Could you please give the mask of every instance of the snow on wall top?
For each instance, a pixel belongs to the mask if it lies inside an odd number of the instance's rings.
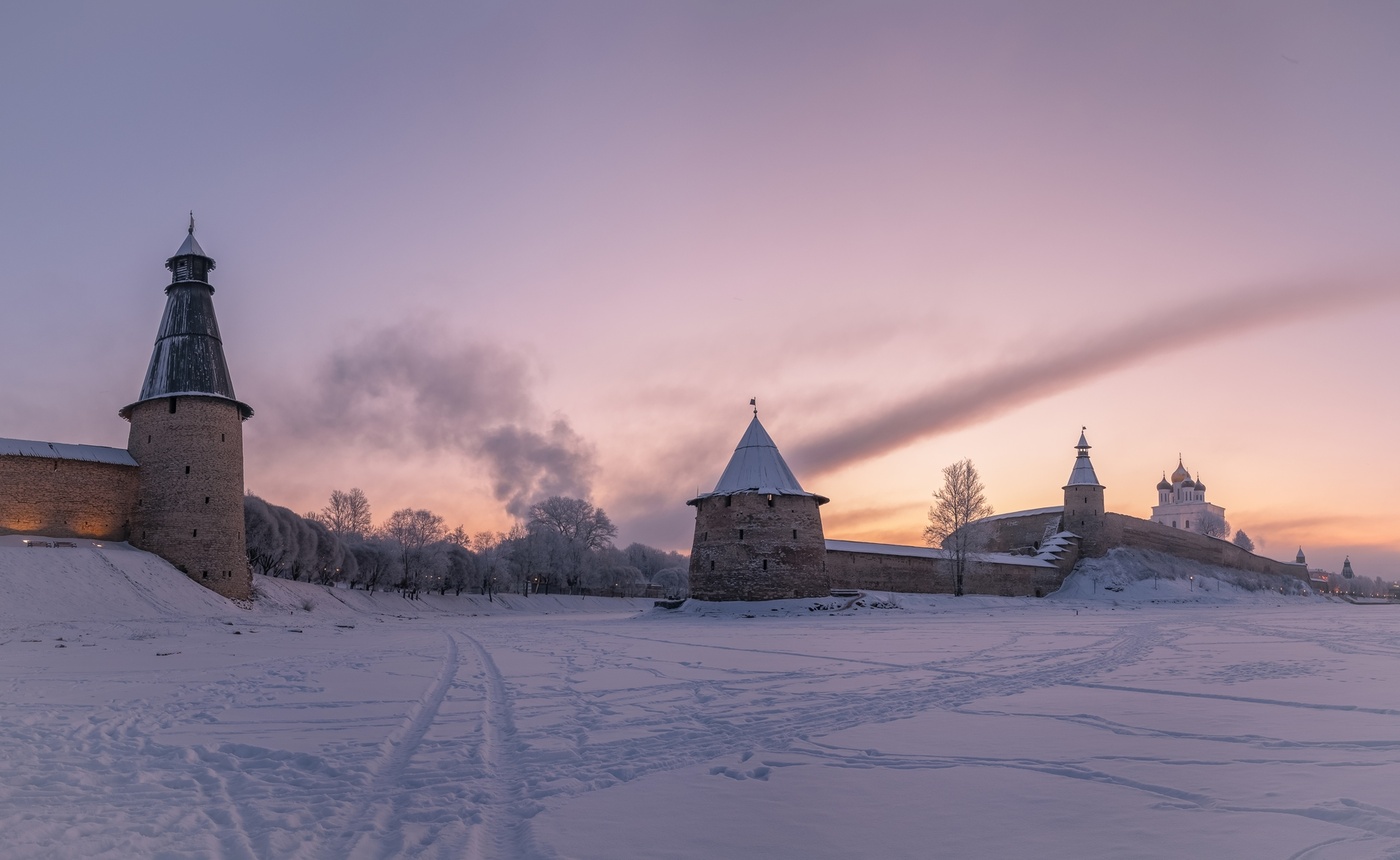
[[[974,523],[986,523],[1005,519],[1058,513],[1063,511],[1063,505],[1056,506],[1016,511],[992,515],[978,519]]]
[[[85,461],[130,466],[138,465],[127,450],[102,446],[60,443],[4,438],[0,438],[0,456],[16,456]]]
[[[873,543],[854,541],[826,539],[825,544],[828,552],[845,552],[941,559],[951,558],[951,551],[937,548]],[[1007,553],[975,553],[968,553],[968,557],[984,563],[1039,567],[1055,567],[1054,563],[1048,558],[1041,556],[1016,555]]]
[[[777,447],[755,414],[729,462],[712,492],[698,496],[690,502],[709,497],[751,492],[762,494],[811,496],[824,503],[830,500],[822,496],[804,491],[781,455]]]

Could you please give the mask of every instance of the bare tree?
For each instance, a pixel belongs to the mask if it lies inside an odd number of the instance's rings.
[[[1241,529],[1236,532],[1232,541],[1237,546],[1249,552],[1254,552],[1255,548],[1255,544],[1245,531]]]
[[[609,547],[618,530],[605,512],[585,500],[561,496],[552,496],[531,506],[528,527],[531,531],[550,532],[562,537],[567,547],[565,581],[571,590],[576,590],[581,580],[586,553]]]
[[[970,459],[964,459],[943,468],[944,484],[934,495],[935,502],[928,514],[929,522],[924,531],[925,542],[931,545],[941,545],[952,553],[955,597],[963,595],[963,580],[969,554],[974,548],[972,530],[966,527],[973,522],[992,514],[993,510],[985,497],[985,488],[975,467]]]
[[[366,537],[371,529],[370,505],[365,494],[360,488],[353,488],[348,492],[333,490],[328,504],[315,518],[338,536]]]
[[[384,535],[396,546],[399,552],[403,578],[400,585],[402,592],[413,596],[425,584],[423,580],[433,571],[438,554],[434,545],[442,541],[445,534],[443,518],[427,510],[406,508],[394,512],[385,522],[383,528]]]
[[[1198,527],[1201,534],[1222,539],[1228,539],[1232,530],[1230,525],[1224,517],[1212,511],[1206,511],[1198,516]]]

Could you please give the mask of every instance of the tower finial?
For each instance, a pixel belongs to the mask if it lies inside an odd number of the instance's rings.
[[[753,414],[756,419],[757,415],[756,397],[750,399],[750,404],[753,409]]]
[[[191,236],[193,234],[195,227],[195,221],[192,209],[189,214],[190,215],[189,222],[188,232]]]

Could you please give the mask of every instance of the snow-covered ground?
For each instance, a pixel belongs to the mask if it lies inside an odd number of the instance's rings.
[[[1364,606],[1255,590],[1196,566],[1140,577],[1159,558],[1105,559],[1046,600],[904,595],[656,609],[649,602],[566,597],[438,598],[416,601],[258,578],[263,596],[251,610],[225,603],[142,552],[86,544],[73,548],[0,550],[0,857],[572,858],[1131,857],[1396,858],[1400,846],[1400,606]]]

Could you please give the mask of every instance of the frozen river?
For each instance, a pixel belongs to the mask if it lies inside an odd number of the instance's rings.
[[[1360,858],[1400,857],[1400,606],[1357,607],[1304,597],[1213,605],[925,598],[902,609],[731,611],[712,616],[597,600],[530,604],[534,611],[486,617],[425,612],[396,619],[392,595],[380,598],[381,610],[268,608],[174,620],[165,613],[71,621],[11,618],[0,623],[0,853],[6,857],[448,858],[979,857],[1093,858],[1158,857]]]

